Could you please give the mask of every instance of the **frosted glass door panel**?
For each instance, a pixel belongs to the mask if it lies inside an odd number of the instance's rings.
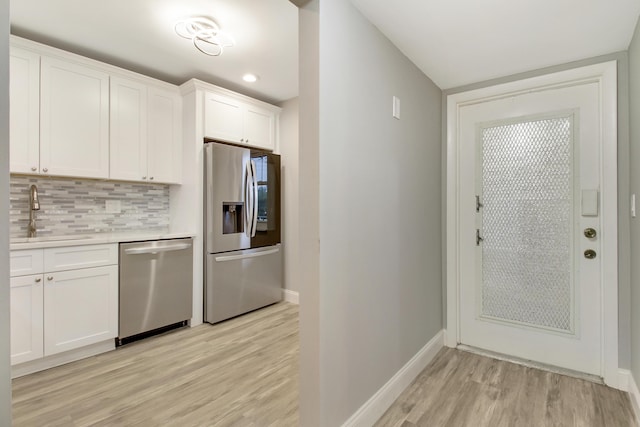
[[[573,304],[574,298],[572,249],[573,229],[573,117],[557,117],[480,127],[480,132],[481,180],[476,181],[481,185],[482,210],[480,208],[482,241],[480,309],[482,317],[568,332],[573,332]]]

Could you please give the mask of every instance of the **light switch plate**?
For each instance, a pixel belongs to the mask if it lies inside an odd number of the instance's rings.
[[[581,210],[582,216],[598,216],[598,190],[582,190]]]
[[[105,212],[108,213],[121,213],[121,201],[119,200],[106,200],[105,203]]]
[[[398,97],[394,96],[393,97],[393,117],[397,119],[400,119],[400,100]]]

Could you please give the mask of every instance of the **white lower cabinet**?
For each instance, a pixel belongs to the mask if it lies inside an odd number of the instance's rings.
[[[42,274],[24,276],[10,278],[10,313],[11,335],[11,365],[38,359],[43,357],[43,289]]]
[[[113,339],[118,334],[118,285],[117,244],[107,244],[18,251],[11,252],[10,306],[11,316],[11,364],[15,365]]]
[[[44,356],[52,355],[117,337],[118,320],[117,315],[118,311],[117,307],[118,299],[117,294],[118,266],[109,266],[58,272],[45,275],[44,296]]]

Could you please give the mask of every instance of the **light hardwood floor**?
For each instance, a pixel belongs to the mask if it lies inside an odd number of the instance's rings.
[[[620,391],[587,381],[522,366],[444,347],[430,364],[402,394],[377,423],[376,427],[389,426],[399,427],[430,426],[473,427],[530,426],[623,427],[636,425],[628,395]]]
[[[15,426],[180,426],[286,427],[298,425],[298,306],[281,303],[215,326],[205,325],[181,330],[127,345],[115,351],[17,379],[13,383],[13,413]],[[444,348],[377,423],[378,427],[425,427],[540,426],[619,427],[635,425],[628,396],[624,393],[593,383],[456,350]]]
[[[292,426],[298,425],[298,310],[296,305],[281,303],[214,326],[206,325],[183,329],[127,345],[111,352],[13,380],[13,408],[14,426]]]

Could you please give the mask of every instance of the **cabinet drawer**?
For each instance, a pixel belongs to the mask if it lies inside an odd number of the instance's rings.
[[[44,267],[43,258],[43,253],[42,249],[34,249],[32,250],[11,251],[10,256],[10,276],[12,277],[36,274],[40,274],[44,272],[43,265]]]
[[[117,264],[118,258],[118,244],[105,244],[103,245],[92,245],[52,248],[44,250],[44,267],[45,271],[50,272],[62,271],[75,269],[95,267]]]

